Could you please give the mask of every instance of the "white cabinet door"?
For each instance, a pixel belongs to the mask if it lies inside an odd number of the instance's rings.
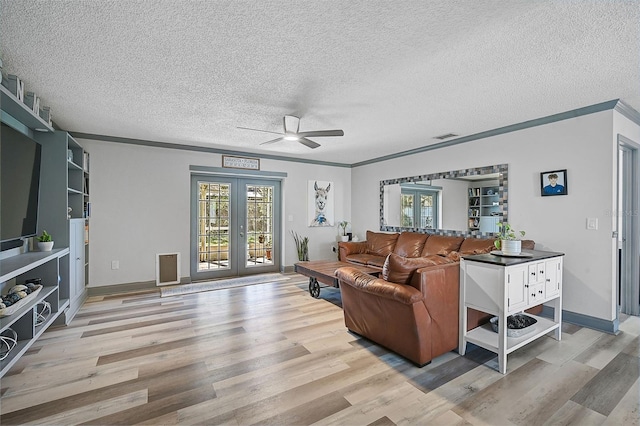
[[[507,269],[507,298],[508,308],[507,310],[509,313],[518,311],[525,307],[528,301],[527,289],[526,282],[527,284],[528,265],[513,267]]]
[[[558,295],[560,291],[560,285],[562,278],[562,258],[554,258],[545,262],[546,275],[545,280],[545,296],[547,299]]]
[[[69,258],[70,264],[70,299],[72,301],[83,293],[85,284],[84,252],[84,219],[70,219],[70,254]]]

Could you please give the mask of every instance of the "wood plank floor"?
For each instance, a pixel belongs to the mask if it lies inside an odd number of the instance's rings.
[[[345,329],[338,289],[322,288],[320,300],[311,298],[306,290],[307,279],[294,273],[289,281],[163,298],[153,292],[90,298],[70,326],[47,331],[0,382],[0,424],[156,424],[305,425],[309,424],[372,425],[635,425],[640,424],[640,317],[630,317],[621,323],[621,332],[616,336],[565,324],[561,343],[546,336],[508,356],[508,374],[497,373],[497,356],[480,348],[473,348],[463,357],[452,351],[421,368]]]

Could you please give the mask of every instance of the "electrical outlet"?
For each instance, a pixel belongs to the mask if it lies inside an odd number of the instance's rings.
[[[116,270],[119,269],[119,261],[117,260],[113,260],[111,263],[111,268],[112,270]]]

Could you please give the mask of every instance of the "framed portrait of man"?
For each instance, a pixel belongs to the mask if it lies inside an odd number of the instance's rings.
[[[565,168],[564,170],[560,170],[543,172],[540,174],[541,184],[541,195],[546,196],[567,195],[567,171]]]

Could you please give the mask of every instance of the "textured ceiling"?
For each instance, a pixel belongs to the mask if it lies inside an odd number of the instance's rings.
[[[619,98],[640,111],[640,6],[638,1],[595,0],[519,1],[472,0],[462,1],[375,1],[371,0],[281,1],[83,1],[0,0],[0,53],[6,73],[16,74],[52,109],[56,123],[66,131],[182,144],[334,162],[355,163],[439,142],[433,137],[451,132],[464,136]],[[260,146],[275,135],[236,129],[240,126],[280,132],[285,113],[302,117],[300,130],[344,129],[344,137],[315,138],[323,146],[313,150],[291,141]]]

